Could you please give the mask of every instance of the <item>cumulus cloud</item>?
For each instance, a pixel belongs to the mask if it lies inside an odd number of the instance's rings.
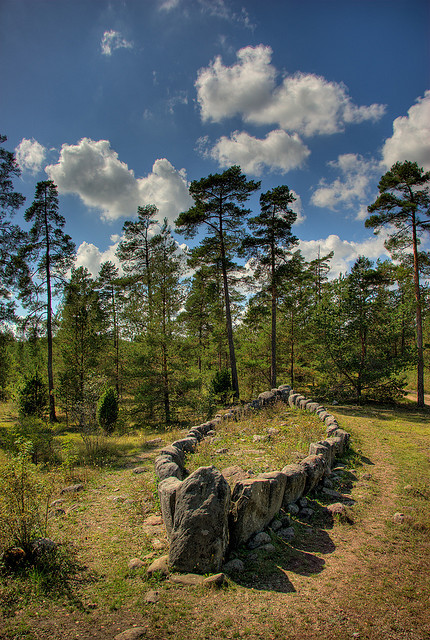
[[[236,131],[229,137],[224,136],[219,139],[212,149],[204,153],[217,161],[221,167],[227,167],[233,164],[238,164],[247,173],[260,175],[265,167],[285,173],[290,170],[301,166],[310,153],[309,149],[303,143],[297,134],[290,135],[282,130],[273,130],[263,139],[258,139],[245,132]]]
[[[108,140],[95,141],[84,137],[77,145],[63,144],[57,164],[46,166],[46,172],[57,185],[60,193],[70,193],[78,195],[86,206],[99,210],[103,219],[110,220],[136,215],[138,205],[155,204],[159,210],[160,222],[166,216],[171,223],[180,212],[192,205],[192,201],[189,195],[186,177],[184,170],[177,171],[166,158],[156,160],[149,175],[142,178],[136,178],[133,171],[123,162],[119,160],[118,154],[111,147]]]
[[[307,261],[317,258],[319,252],[320,256],[324,256],[333,251],[334,255],[330,263],[330,278],[335,278],[341,273],[345,273],[348,271],[359,256],[364,256],[372,260],[385,256],[389,257],[389,252],[384,248],[384,243],[388,236],[387,230],[382,230],[378,236],[373,236],[361,242],[343,240],[337,235],[333,234],[324,239],[305,241],[301,240],[298,246]]]
[[[245,122],[264,125],[276,124],[286,130],[299,132],[307,136],[318,134],[330,134],[342,131],[346,123],[357,123],[367,120],[378,120],[385,111],[384,105],[357,106],[353,104],[345,86],[313,74],[298,73],[286,76],[280,85],[275,84],[279,72],[271,63],[272,49],[267,46],[245,47],[237,52],[237,62],[231,66],[225,66],[219,56],[207,67],[199,70],[196,82],[197,98],[200,106],[202,119],[218,122],[225,118],[240,115]]]
[[[114,51],[121,48],[132,49],[133,47],[133,43],[127,40],[122,36],[120,32],[112,30],[104,32],[101,42],[101,51],[103,55],[107,56],[111,56]]]
[[[75,267],[86,267],[93,277],[97,277],[102,263],[107,261],[111,261],[121,270],[120,264],[115,254],[119,243],[119,237],[115,241],[112,237],[111,239],[114,243],[105,251],[101,251],[98,247],[91,243],[84,242],[78,247],[75,262]]]
[[[34,174],[38,173],[41,170],[46,157],[46,148],[34,139],[35,138],[29,139],[23,138],[15,150],[16,159],[22,170],[26,170]]]
[[[385,167],[390,168],[395,162],[408,160],[415,161],[426,170],[430,170],[430,91],[426,91],[423,97],[418,98],[415,104],[410,107],[407,116],[402,116],[395,119],[393,123],[393,135],[385,141],[382,152]]]
[[[362,219],[368,216],[364,214],[364,202],[368,200],[375,178],[380,172],[380,164],[374,160],[366,160],[358,154],[343,154],[338,157],[337,161],[331,161],[328,165],[339,171],[342,176],[329,183],[323,178],[312,195],[311,202],[316,206],[330,209],[334,211],[340,207],[357,208],[357,218]]]

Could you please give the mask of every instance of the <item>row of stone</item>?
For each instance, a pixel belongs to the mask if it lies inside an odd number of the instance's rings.
[[[175,571],[207,573],[219,571],[227,552],[244,544],[254,535],[265,528],[282,509],[288,510],[290,506],[309,493],[330,472],[335,458],[342,456],[349,443],[349,434],[340,428],[334,416],[330,414],[320,405],[295,392],[286,384],[276,389],[260,394],[257,399],[242,407],[234,408],[222,416],[218,415],[212,420],[192,428],[185,437],[163,448],[155,462],[156,473],[160,481],[158,489],[163,519],[170,543],[169,565]],[[279,401],[287,402],[290,406],[313,412],[327,425],[326,440],[310,444],[308,456],[299,462],[287,465],[281,470],[249,477],[245,474],[237,476],[232,491],[226,477],[228,473],[218,471],[214,466],[200,468],[188,476],[185,467],[185,457],[187,453],[194,452],[198,444],[204,437],[215,434],[214,429],[223,420],[236,419],[249,412]]]

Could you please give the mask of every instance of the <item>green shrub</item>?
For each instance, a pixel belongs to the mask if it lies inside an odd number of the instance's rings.
[[[18,453],[3,465],[0,474],[0,552],[14,546],[22,548],[26,552],[30,551],[31,543],[35,538],[46,536],[48,507],[51,494],[51,488],[42,478],[36,465],[31,462],[32,444],[21,438],[17,442]]]
[[[211,384],[211,396],[218,400],[224,404],[228,403],[229,396],[232,390],[231,377],[228,369],[224,368],[216,372],[216,373],[212,379]]]
[[[19,393],[19,404],[20,412],[25,416],[43,416],[46,411],[48,404],[48,396],[46,386],[38,373],[36,373],[25,381],[24,385]]]
[[[117,396],[113,388],[109,387],[102,395],[99,400],[97,408],[97,419],[100,426],[106,433],[112,433],[115,427],[115,424],[118,418],[119,408]]]

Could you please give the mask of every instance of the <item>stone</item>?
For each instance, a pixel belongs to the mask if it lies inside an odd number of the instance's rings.
[[[282,528],[278,531],[277,532],[277,536],[282,539],[286,541],[292,540],[295,536],[295,532],[293,527],[285,527],[287,528]]]
[[[147,627],[133,627],[122,632],[114,636],[114,640],[139,640],[147,637]]]
[[[326,509],[332,517],[336,517],[343,522],[352,522],[352,518],[351,518],[348,510],[345,504],[337,502],[337,503],[330,504],[326,506]]]
[[[174,584],[194,586],[197,585],[202,584],[204,580],[204,576],[198,574],[194,574],[191,573],[187,574],[173,574],[169,577],[169,581]]]
[[[131,570],[136,570],[140,569],[145,566],[145,564],[141,559],[137,558],[133,558],[128,561],[128,569]]]
[[[218,573],[204,578],[203,583],[204,586],[210,588],[220,588],[228,583],[227,579],[224,573]]]
[[[165,555],[158,558],[151,563],[147,570],[147,574],[151,576],[156,573],[165,576],[169,575],[169,570],[168,566],[169,556]]]
[[[245,570],[245,566],[243,562],[243,561],[238,558],[236,558],[227,562],[223,567],[223,571],[228,574],[231,573],[236,573],[234,572],[240,573],[244,571]]]
[[[236,483],[240,480],[245,480],[243,479],[249,478],[249,473],[245,471],[238,465],[233,465],[222,470],[221,473],[232,489]]]
[[[276,551],[276,550],[275,546],[271,543],[268,543],[259,547],[258,548],[259,553],[261,551],[269,553],[272,553]]]
[[[342,494],[336,490],[325,487],[323,487],[322,492],[324,494],[330,497],[335,498],[341,498],[342,496]]]
[[[286,481],[286,475],[280,472],[272,472],[270,473],[260,474],[254,477],[240,481],[235,485],[232,495],[232,504],[229,518],[231,542],[231,548],[235,548],[245,543],[256,533],[263,530],[273,519],[276,514],[280,511],[285,491]]]
[[[218,455],[221,455],[226,453],[230,450],[229,449],[225,447],[223,448],[218,449],[214,452]]]
[[[300,461],[299,465],[302,466],[306,474],[306,481],[303,494],[304,495],[308,494],[318,483],[322,478],[326,469],[326,462],[321,455],[312,455]]]
[[[282,528],[282,522],[278,519],[274,519],[270,524],[270,528],[275,532]]]
[[[170,457],[172,461],[182,468],[184,467],[184,463],[185,457],[184,451],[180,448],[172,445],[169,445],[162,448],[160,452],[160,456],[166,456]]]
[[[20,547],[15,546],[5,550],[1,556],[1,560],[6,568],[9,569],[15,570],[19,567],[26,561],[27,555],[25,551]]]
[[[170,457],[166,455],[161,455],[156,458],[155,463],[155,470],[157,475],[160,480],[163,480],[170,477],[175,477],[182,480],[184,474],[183,470],[179,465],[172,461]]]
[[[175,571],[207,573],[217,572],[221,568],[229,541],[228,516],[230,506],[231,492],[229,485],[220,472],[214,466],[199,468],[184,480],[176,492],[176,500],[174,518],[170,541],[169,564]]]
[[[271,542],[271,538],[270,535],[265,532],[259,532],[249,540],[247,547],[252,550]]]
[[[170,477],[161,481],[158,486],[158,493],[164,525],[165,525],[168,538],[170,539],[173,527],[174,518],[176,501],[176,495],[178,490],[182,484],[182,481],[175,477]]]
[[[160,600],[159,593],[160,592],[151,590],[146,593],[144,597],[144,601],[150,603],[156,603]]]
[[[326,463],[326,472],[330,471],[332,465],[333,453],[333,449],[330,444],[323,441],[319,441],[321,442],[311,443],[309,447],[309,456],[316,455],[321,455],[325,459]]]
[[[313,516],[314,512],[314,510],[310,508],[305,508],[300,511],[299,516],[302,520],[308,520]]]
[[[402,524],[405,520],[405,515],[402,513],[398,512],[393,515],[393,522],[397,524]]]
[[[146,470],[144,466],[140,466],[132,469],[131,472],[136,475],[144,473]]]
[[[268,391],[261,393],[258,395],[258,399],[260,403],[260,406],[267,406],[276,402],[277,398],[277,393],[274,391]]]
[[[58,544],[51,539],[46,537],[40,537],[42,538],[37,538],[31,542],[30,547],[30,553],[33,559],[39,559],[47,555],[54,553],[58,547]]]
[[[269,440],[269,435],[267,434],[260,435],[258,434],[254,434],[252,440],[253,438],[253,442],[265,442]]]
[[[306,474],[303,468],[300,464],[294,463],[284,467],[281,472],[286,477],[286,481],[283,499],[282,503],[282,507],[287,510],[287,506],[292,503],[295,503],[303,494],[306,482]]]
[[[61,495],[68,493],[75,493],[83,490],[84,489],[84,485],[79,483],[79,484],[70,485],[62,489],[60,492]]]
[[[292,393],[289,395],[288,402],[291,407],[292,407],[296,406],[295,402],[298,397],[304,397],[297,393]]]
[[[182,439],[174,442],[173,442],[171,446],[181,450],[186,453],[193,453],[197,446],[197,438],[190,437],[186,437]]]
[[[294,503],[291,503],[286,506],[286,509],[290,515],[294,516],[298,514],[300,510],[298,506]]]

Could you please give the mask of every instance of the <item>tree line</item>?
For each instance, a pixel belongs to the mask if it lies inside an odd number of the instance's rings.
[[[260,212],[256,215],[245,205],[262,184],[248,179],[237,166],[192,182],[189,189],[194,205],[179,215],[174,228],[188,240],[199,234],[200,242],[186,253],[179,247],[166,220],[159,226],[155,205],[138,206],[136,218],[125,221],[117,255],[121,270],[112,262],[103,263],[96,278],[84,267],[75,268],[75,244],[64,231],[65,219],[60,213],[57,188],[51,180],[37,182],[34,199],[23,215],[30,228],[25,231],[13,222],[13,216],[24,204],[24,197],[14,190],[13,180],[21,174],[13,153],[0,146],[0,385],[3,400],[14,395],[18,388],[38,389],[39,398],[45,398],[50,421],[56,422],[58,405],[68,421],[84,429],[92,424],[98,400],[106,389],[112,389],[135,424],[169,424],[210,413],[219,402],[240,402],[269,387],[276,387],[281,378],[317,397],[340,400],[385,399],[397,397],[404,383],[402,373],[415,367],[418,406],[424,406],[424,375],[429,363],[429,295],[430,253],[420,250],[420,238],[430,231],[429,194],[430,175],[413,162],[396,163],[379,181],[379,196],[369,205],[366,225],[377,232],[386,227],[391,260],[373,262],[360,256],[349,272],[330,279],[330,253],[307,261],[298,248],[298,238],[292,234],[294,193],[284,184],[260,194]],[[16,317],[15,300],[25,311],[25,316]]]

